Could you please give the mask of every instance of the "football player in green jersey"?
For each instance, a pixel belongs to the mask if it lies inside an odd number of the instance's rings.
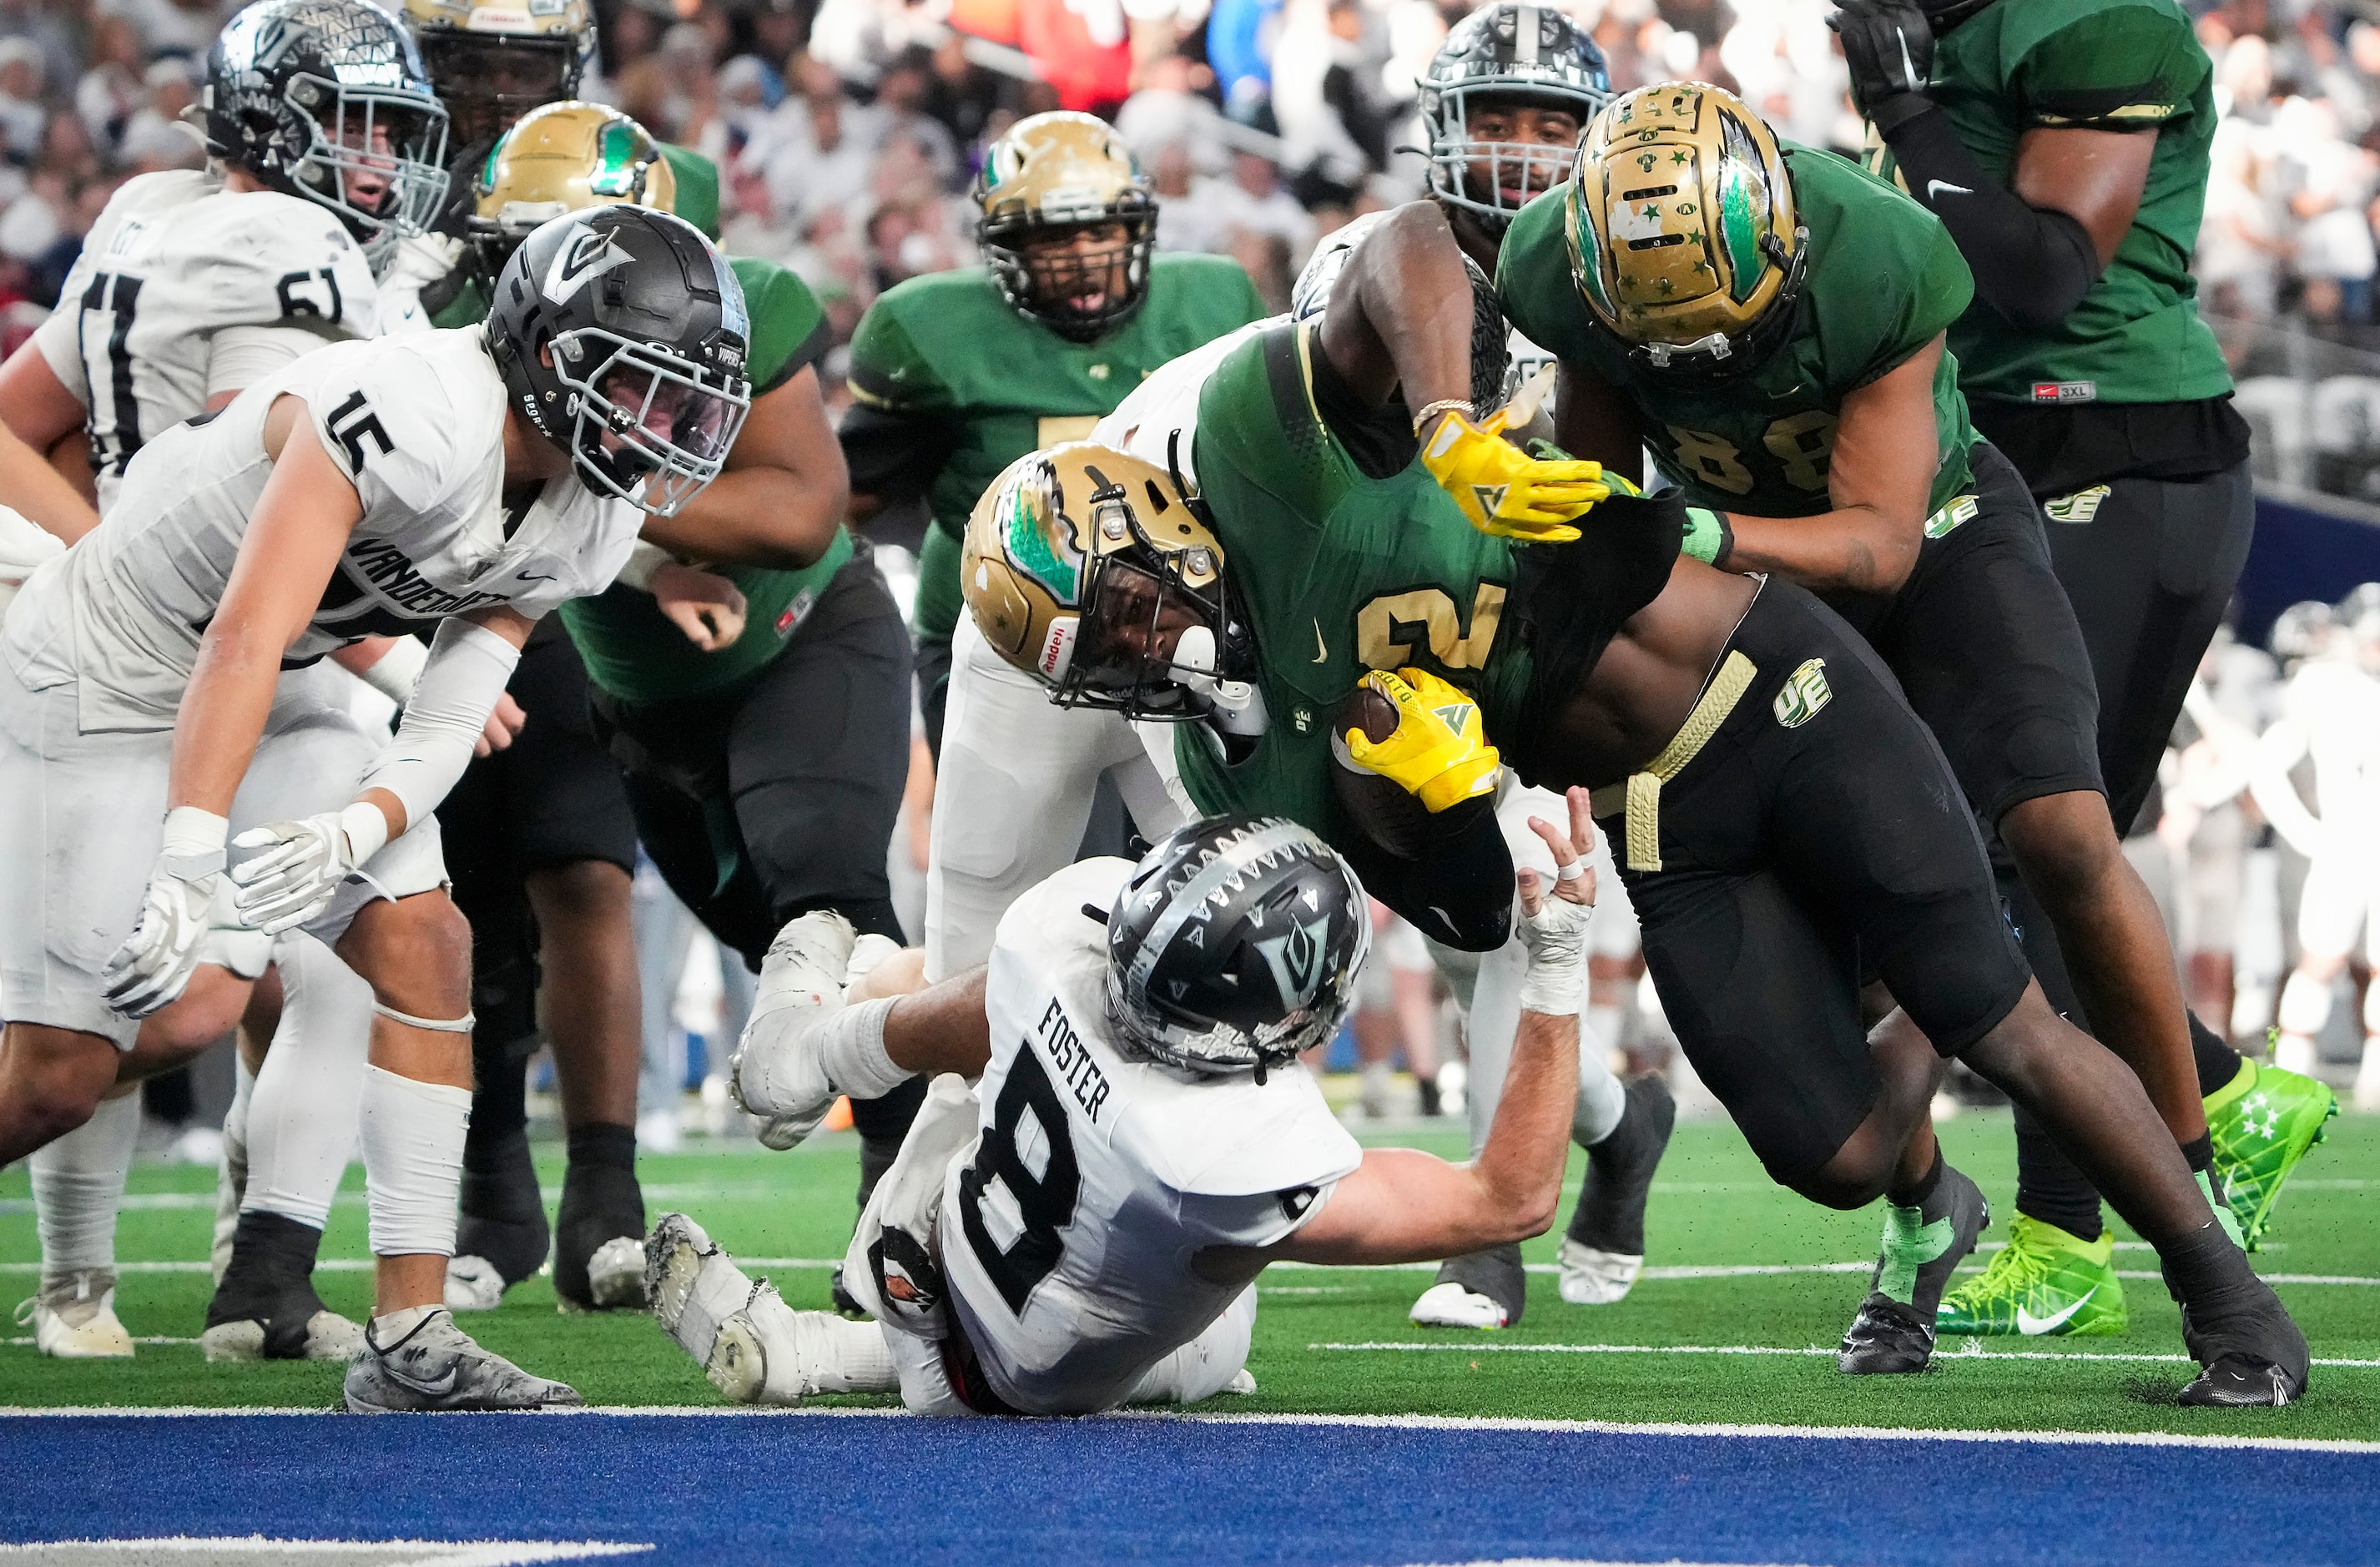
[[[853,520],[864,521],[887,505],[923,495],[932,520],[921,552],[916,612],[920,695],[929,741],[939,757],[953,631],[960,618],[958,553],[967,515],[991,479],[1018,456],[1085,434],[1155,368],[1267,313],[1245,273],[1224,257],[1154,254],[1157,202],[1129,152],[1106,124],[1087,115],[1054,111],[1021,120],[990,147],[975,188],[985,265],[908,279],[882,295],[861,320],[851,347],[853,407],[840,429],[854,489]]]
[[[1976,297],[1948,332],[1974,423],[2013,463],[2048,515],[2050,555],[2085,637],[2100,699],[2097,746],[2114,821],[2129,829],[2149,797],[2167,739],[2246,557],[2254,518],[2245,423],[2230,407],[2231,381],[2213,334],[2198,318],[2188,264],[2199,225],[2215,125],[2210,63],[2175,0],[1852,0],[1834,18],[1870,130],[1867,164],[1939,215],[1973,272]],[[1985,1273],[1945,1300],[1941,1328],[1951,1332],[2119,1332],[2127,1317],[2095,1193],[2026,1117],[2018,1117],[2020,1230]],[[2247,1063],[2195,1018],[2190,1019],[2216,1172],[2252,1247],[2281,1183],[2320,1134],[2336,1098],[2310,1077]],[[2019,903],[2016,916],[2058,1003],[2078,1016],[2088,1011],[2060,986],[2053,930]],[[2283,1109],[2279,1117],[2251,1118],[2252,1088]],[[2329,995],[2301,996],[2326,1012]]]
[[[557,652],[586,671],[574,693],[551,704],[552,760],[505,783],[483,762],[481,797],[448,831],[484,838],[498,822],[530,843],[487,845],[488,859],[526,881],[547,969],[553,968],[552,880],[565,878],[579,896],[568,907],[602,910],[613,936],[625,936],[629,875],[638,840],[675,892],[722,942],[756,966],[780,925],[810,908],[835,908],[863,931],[898,940],[884,863],[907,761],[908,639],[882,578],[842,524],[846,482],[815,370],[831,338],[819,304],[796,276],[770,261],[733,258],[751,314],[753,405],[715,487],[672,519],[651,519],[637,557],[610,591],[564,607]],[[560,1219],[556,1287],[579,1305],[622,1305],[601,1289],[611,1270],[582,1259],[643,1230],[631,1167],[638,1038],[632,952],[585,982],[601,997],[609,1021],[567,1046],[553,1027],[554,983],[546,986],[574,1156]],[[509,130],[483,167],[472,234],[480,262],[498,268],[531,228],[556,212],[616,201],[669,206],[673,170],[641,126],[601,105],[563,102],[532,111]],[[483,1299],[519,1278],[535,1186],[522,1184],[521,1059],[484,1027],[480,1094],[492,1132],[468,1148],[468,1229],[493,1248],[477,1280]],[[888,1164],[917,1097],[856,1107],[871,1161]],[[567,836],[577,851],[557,866],[535,845]],[[540,727],[534,712],[508,764]],[[576,826],[545,828],[559,808]]]
[[[978,508],[965,583],[985,638],[1066,701],[1119,703],[1175,719],[1183,780],[1199,810],[1261,808],[1306,821],[1406,917],[1475,943],[1500,940],[1512,890],[1500,835],[1485,834],[1488,734],[1531,784],[1597,790],[1597,814],[1620,832],[1654,972],[1688,1051],[1777,1180],[1823,1203],[1856,1208],[1888,1191],[1897,1201],[1871,1294],[1842,1354],[1845,1371],[1915,1370],[1931,1356],[1933,1304],[1985,1219],[1980,1195],[1921,1133],[1943,1052],[1961,1057],[2051,1123],[2160,1249],[2206,1373],[2183,1395],[2192,1403],[2286,1403],[2304,1386],[2303,1338],[2216,1221],[2134,1075],[2049,1009],[2000,917],[1980,837],[1945,760],[1880,662],[1814,595],[1781,578],[1760,583],[1679,557],[1683,496],[1636,497],[1585,462],[1469,452],[1468,472],[1495,474],[1500,499],[1456,502],[1429,463],[1444,427],[1473,404],[1473,318],[1463,261],[1440,208],[1415,202],[1358,248],[1320,321],[1261,327],[1212,363],[1170,367],[1102,432],[1116,441],[1021,458]],[[1417,795],[1428,828],[1392,852],[1372,817],[1352,818],[1331,779],[1342,744],[1351,763]],[[1332,723],[1359,678],[1396,698],[1401,722],[1381,744]],[[1577,523],[1587,543],[1520,543],[1466,525],[1475,511],[1548,534]],[[1906,1010],[1870,1036],[1859,1002],[1864,961]],[[1455,440],[1494,441],[1510,412],[1455,424]]]
[[[1966,264],[1942,225],[1910,197],[1840,158],[1780,144],[1732,94],[1694,84],[1666,84],[1618,99],[1588,129],[1571,186],[1523,213],[1503,248],[1499,291],[1516,325],[1562,360],[1558,424],[1563,444],[1633,470],[1645,446],[1692,506],[1686,553],[1733,570],[1777,572],[1817,591],[1865,635],[1939,740],[1980,822],[2003,844],[2059,934],[2073,983],[2111,1047],[2134,1067],[2203,1179],[2210,1160],[2184,1006],[2155,904],[2120,851],[2099,772],[2096,696],[2082,637],[2051,568],[2042,518],[2022,477],[1972,426],[1943,334],[1967,310],[1973,288]]]

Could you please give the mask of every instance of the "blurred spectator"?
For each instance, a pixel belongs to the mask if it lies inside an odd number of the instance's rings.
[[[43,63],[42,47],[24,36],[0,37],[0,136],[5,136],[8,158],[19,164],[30,164],[39,152],[50,115],[43,98]]]
[[[143,79],[145,57],[138,30],[124,17],[102,16],[93,23],[91,66],[83,73],[75,91],[75,108],[94,143],[112,157],[117,155],[130,118],[144,104],[148,92]]]
[[[875,152],[865,128],[855,136],[852,121],[864,118],[859,107],[832,91],[799,99],[797,115],[763,165],[766,187],[773,207],[799,226],[822,211],[854,202],[868,191]]]

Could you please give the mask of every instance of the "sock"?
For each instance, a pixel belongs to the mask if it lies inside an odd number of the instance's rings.
[[[1366,1112],[1372,1114],[1385,1113],[1391,1074],[1390,1064],[1385,1061],[1364,1063],[1360,1070],[1360,1097]]]
[[[1583,1013],[1581,1051],[1592,1049],[1606,1051],[1621,1048],[1622,1043],[1623,1008],[1618,1003],[1602,1004],[1590,1002]]]
[[[2019,1183],[2016,1202],[2018,1210],[2039,1221],[2052,1225],[2085,1242],[2096,1241],[2104,1228],[2098,1194],[2080,1170],[2074,1166],[2035,1118],[2019,1105],[2013,1113],[2017,1136]]]
[[[1580,1049],[1579,1083],[1573,1113],[1572,1140],[1580,1147],[1592,1149],[1607,1141],[1627,1119],[1628,1099],[1624,1087],[1609,1068],[1602,1047],[1582,1038]]]
[[[319,940],[299,931],[285,937],[273,948],[285,995],[281,1018],[251,1093],[247,1121],[248,1176],[242,1209],[276,1213],[319,1231],[324,1226],[341,1179],[354,1154],[370,1042],[373,998],[370,987]]]
[[[2253,1086],[2259,1070],[2254,1063],[2243,1057],[2239,1060],[2237,1071],[2230,1079],[2204,1095],[2205,1112],[2211,1119],[2248,1094]],[[2205,1081],[2202,1075],[2202,1088]]]
[[[1904,1192],[1888,1192],[1888,1200],[1894,1206],[1923,1210],[1937,1198],[1946,1163],[1937,1146],[1934,1158],[1926,1172]],[[1941,1216],[1937,1212],[1927,1215],[1928,1219]]]
[[[1420,1112],[1424,1117],[1437,1117],[1442,1113],[1442,1101],[1438,1083],[1435,1077],[1415,1079]]]
[[[879,1180],[891,1167],[925,1098],[929,1078],[920,1075],[907,1080],[889,1093],[875,1099],[854,1099],[852,1105],[855,1128],[862,1135],[861,1177],[857,1207],[864,1209]]]
[[[361,1099],[362,1140],[367,1175],[370,1245],[374,1256],[453,1255],[463,1147],[472,1096],[464,1088],[413,1080],[376,1066],[367,1066]]]
[[[2188,1017],[2193,1054],[2203,1096],[2211,1096],[2232,1082],[2247,1065],[2245,1058],[2220,1038],[2192,1012]]]
[[[79,1269],[114,1268],[116,1210],[125,1187],[140,1124],[142,1098],[136,1092],[100,1101],[89,1122],[36,1150],[28,1160],[42,1258],[43,1284],[58,1283]]]
[[[371,1340],[383,1351],[394,1348],[433,1313],[444,1308],[441,1306],[430,1305],[402,1308],[372,1318],[370,1326]]]
[[[249,1066],[244,1055],[235,1049],[235,1095],[225,1113],[222,1130],[227,1160],[245,1169],[247,1132],[256,1075]]]
[[[242,1212],[235,1235],[232,1261],[207,1308],[205,1326],[212,1328],[228,1322],[256,1320],[267,1324],[267,1357],[295,1357],[303,1354],[307,1321],[324,1306],[310,1282],[322,1236],[321,1229],[278,1214],[251,1210]],[[276,1340],[295,1340],[275,1354]]]
[[[484,1257],[509,1285],[531,1276],[546,1260],[552,1238],[525,1124],[483,1139],[475,1119],[467,1136],[464,1169],[460,1184],[456,1254]]]
[[[636,1140],[633,1126],[598,1123],[571,1129],[568,1139],[568,1165],[556,1222],[554,1286],[558,1294],[580,1305],[592,1305],[587,1266],[594,1251],[608,1240],[625,1235],[643,1236],[645,1213],[641,1191],[635,1173]]]
[[[2172,1299],[2186,1306],[2253,1287],[2257,1282],[2244,1253],[2224,1234],[2219,1225],[2210,1218],[2206,1224],[2180,1239],[2157,1246],[2162,1275]]]
[[[827,1312],[813,1314],[834,1348],[832,1371],[822,1370],[817,1379],[820,1392],[871,1392],[898,1391],[898,1372],[884,1334],[889,1330],[874,1320],[850,1321]]]
[[[473,1034],[475,1092],[471,1125],[466,1152],[467,1167],[478,1168],[476,1151],[481,1145],[499,1146],[516,1134],[525,1134],[528,1123],[526,1105],[528,1057],[517,1051],[512,1042],[492,1046],[483,1043],[481,1033]]]
[[[2191,1171],[2204,1172],[2210,1169],[2213,1160],[2211,1134],[2203,1132],[2197,1138],[2180,1146]]]
[[[1674,1124],[1675,1106],[1663,1081],[1646,1073],[1621,1085],[1622,1111],[1603,1138],[1587,1148],[1588,1169],[1566,1235],[1581,1245],[1619,1256],[1642,1257],[1645,1253],[1644,1216],[1649,1186]]]

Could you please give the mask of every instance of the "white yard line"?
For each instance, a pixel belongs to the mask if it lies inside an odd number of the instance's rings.
[[[1407,1342],[1387,1341],[1312,1342],[1306,1346],[1309,1351],[1334,1352],[1597,1354],[1668,1354],[1736,1356],[1836,1356],[1836,1348],[1746,1345],[1523,1343],[1466,1339],[1454,1342]],[[1966,1350],[1946,1351],[1937,1356],[1937,1363],[1985,1360],[2122,1363],[2192,1364],[2183,1354],[1984,1350],[1980,1340],[1969,1339]],[[2380,1358],[2314,1358],[2313,1366],[2344,1368],[2380,1368]]]

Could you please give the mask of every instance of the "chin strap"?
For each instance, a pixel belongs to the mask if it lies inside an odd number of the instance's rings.
[[[1268,711],[1261,692],[1253,683],[1222,679],[1213,672],[1218,661],[1214,631],[1201,625],[1184,629],[1178,641],[1173,662],[1176,678],[1184,686],[1206,700],[1210,709],[1207,719],[1219,732],[1247,738],[1261,736],[1269,725]]]

